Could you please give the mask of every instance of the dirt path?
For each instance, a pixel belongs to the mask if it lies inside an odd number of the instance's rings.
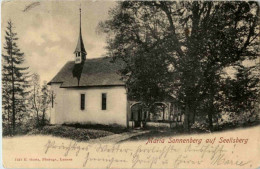
[[[95,139],[92,139],[86,142],[90,143],[118,143],[122,141],[126,140],[134,136],[136,136],[144,134],[150,131],[134,130],[130,132],[127,132],[119,134],[115,134],[108,136],[103,137]]]
[[[148,131],[134,131],[108,136],[100,139],[90,140],[98,144],[90,144],[86,141],[78,142],[72,139],[58,137],[47,135],[30,135],[10,137],[4,137],[2,140],[2,158],[4,168],[109,168],[134,168],[222,168],[259,168],[260,164],[259,157],[260,153],[259,148],[260,132],[260,126],[250,128],[205,134],[195,134],[179,135],[177,137],[174,133],[170,136],[165,137],[165,143],[161,144],[146,144],[147,140],[127,141],[130,137],[146,135]],[[169,137],[173,139],[202,139],[201,144],[193,143],[168,143]],[[141,161],[158,159],[151,167],[151,163],[139,163],[134,167],[133,153],[137,152],[139,146],[141,148],[137,156]],[[247,144],[241,142],[233,143],[227,143],[229,139],[236,140],[248,140]],[[183,161],[179,166],[175,167],[176,161],[182,156]],[[154,133],[153,138],[161,138],[161,133]],[[206,143],[206,140],[215,140],[215,143]],[[103,143],[108,142],[121,143],[116,145]],[[227,141],[220,144],[221,139]],[[199,160],[199,163],[191,164],[197,160]],[[75,148],[69,148],[76,143]],[[206,147],[207,151],[200,151]],[[115,160],[127,161],[123,163]],[[212,161],[214,154],[216,158]],[[88,161],[85,167],[82,166]],[[42,159],[52,159],[48,161]],[[215,165],[216,159],[218,163]],[[114,159],[113,163],[110,162]]]

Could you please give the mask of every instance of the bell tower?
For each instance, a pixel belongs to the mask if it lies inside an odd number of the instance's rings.
[[[85,62],[87,53],[85,49],[82,37],[81,28],[81,8],[79,8],[80,14],[80,23],[79,28],[80,26],[79,35],[78,42],[76,48],[74,52],[75,56],[75,64],[80,64]]]

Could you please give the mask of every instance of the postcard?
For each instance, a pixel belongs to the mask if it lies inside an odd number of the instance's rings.
[[[260,168],[260,110],[259,3],[255,1],[85,1],[64,1],[6,0],[1,2],[1,47],[2,57],[1,61],[2,117],[2,167],[8,168],[158,168]]]

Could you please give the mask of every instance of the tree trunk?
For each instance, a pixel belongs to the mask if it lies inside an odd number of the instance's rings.
[[[196,110],[195,112],[196,109],[194,103],[191,107],[190,105],[191,108],[190,113],[191,114],[190,119],[190,123],[193,124],[195,123]]]
[[[186,103],[185,110],[184,125],[184,129],[187,133],[188,132],[190,131],[190,127],[189,122],[190,121],[189,118],[189,112],[190,114],[189,109],[188,103],[187,105]]]
[[[42,121],[42,126],[46,125],[45,124],[45,109],[43,110]]]
[[[163,104],[163,120],[165,120],[165,108]]]
[[[208,118],[209,126],[209,130],[212,131],[213,130],[213,126],[212,115],[212,111],[210,110],[208,110]]]
[[[37,123],[36,121],[37,128],[39,125],[39,120],[40,122],[39,118],[39,114],[37,109],[36,112]]]
[[[10,51],[10,55],[11,59],[12,73],[12,116],[13,114],[12,118],[13,132],[12,134],[14,135],[15,133],[15,93],[14,78],[14,66],[12,54],[12,45],[10,48],[11,53]]]
[[[193,113],[192,120],[192,124],[196,123],[195,122],[196,112],[194,110],[193,112],[192,115]]]
[[[213,131],[213,120],[214,106],[214,93],[213,93],[214,91],[212,87],[210,91],[211,92],[210,95],[210,100],[209,105],[210,103],[209,108],[207,112],[208,112],[208,120],[209,130],[212,131]]]
[[[8,104],[8,121],[7,119],[8,123],[8,132],[10,136],[12,132],[11,130],[11,126],[10,123],[11,125],[10,120],[10,112],[9,101]]]
[[[35,108],[36,114],[36,126],[39,127],[40,120],[39,117],[39,111],[38,106],[40,105],[37,105],[36,100],[36,90],[34,85],[34,89],[33,102],[34,106],[33,107]]]

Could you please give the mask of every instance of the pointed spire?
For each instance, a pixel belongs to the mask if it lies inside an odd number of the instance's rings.
[[[80,5],[80,9],[79,7],[80,15],[80,37],[81,35],[81,3]]]
[[[85,49],[82,37],[81,28],[81,7],[79,8],[80,14],[80,23],[79,27],[80,25],[79,35],[78,42],[75,50],[74,53],[79,52],[86,54],[87,54],[86,50]]]

